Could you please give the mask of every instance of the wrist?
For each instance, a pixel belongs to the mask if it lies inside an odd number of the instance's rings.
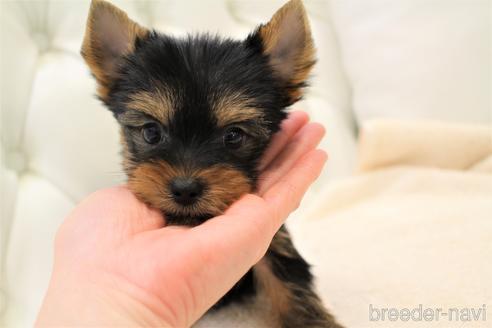
[[[63,275],[54,273],[44,301],[35,325],[39,327],[50,326],[138,326],[169,327],[174,326],[172,313],[166,313],[168,309],[160,302],[145,294],[136,287],[126,283],[119,278],[102,276],[92,279],[85,276],[81,279],[65,274]]]

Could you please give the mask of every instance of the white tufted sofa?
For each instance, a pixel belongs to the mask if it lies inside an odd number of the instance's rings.
[[[0,5],[1,43],[1,144],[1,260],[0,324],[10,327],[26,327],[32,325],[49,278],[52,260],[52,241],[57,228],[64,217],[77,202],[96,189],[125,181],[120,166],[117,126],[109,112],[94,97],[95,84],[79,54],[89,2],[76,0],[2,1]],[[407,119],[428,118],[451,121],[490,122],[490,47],[490,2],[486,0],[367,1],[345,0],[306,0],[319,58],[309,95],[303,103],[295,106],[308,111],[313,119],[325,123],[328,132],[322,146],[329,151],[331,159],[322,176],[304,204],[308,206],[318,190],[331,181],[351,174],[356,158],[356,132],[366,119],[388,116]],[[258,23],[266,21],[284,1],[198,0],[143,0],[139,1],[112,1],[141,24],[166,32],[180,35],[186,32],[209,31],[232,37],[244,37]],[[297,219],[302,219],[302,210],[297,212]]]

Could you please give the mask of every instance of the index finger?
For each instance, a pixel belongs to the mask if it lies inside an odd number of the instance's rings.
[[[318,178],[327,159],[327,154],[322,150],[312,150],[299,159],[286,175],[280,179],[271,187],[266,191],[263,197],[277,215],[279,221],[277,223],[279,228],[288,215],[298,207],[304,195],[311,184]]]
[[[305,112],[299,111],[295,111],[290,113],[287,119],[282,122],[281,126],[281,130],[274,135],[269,146],[264,155],[258,168],[261,171],[268,166],[273,159],[281,152],[284,147],[288,142],[309,120],[309,116]]]

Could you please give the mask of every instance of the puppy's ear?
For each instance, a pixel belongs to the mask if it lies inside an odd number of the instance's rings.
[[[98,94],[103,100],[107,95],[109,86],[111,82],[117,74],[118,64],[124,56],[134,50],[135,42],[138,38],[143,39],[148,35],[148,30],[129,19],[126,13],[109,3],[103,0],[92,0],[89,13],[84,40],[82,45],[81,54],[85,60],[98,83]]]
[[[292,103],[300,99],[302,95],[302,87],[306,86],[306,81],[311,70],[315,62],[315,50],[311,34],[309,23],[304,6],[301,0],[291,0],[277,11],[272,18],[266,25],[262,25],[248,38],[247,42],[253,44],[259,40],[261,43],[261,49],[265,55],[267,55],[270,63],[276,75],[286,84]]]

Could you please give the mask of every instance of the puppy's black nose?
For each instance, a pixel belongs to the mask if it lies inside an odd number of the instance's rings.
[[[195,178],[185,177],[177,177],[172,180],[170,186],[170,190],[172,194],[174,199],[178,204],[185,205],[190,205],[196,202],[202,194],[204,187],[202,183]]]

